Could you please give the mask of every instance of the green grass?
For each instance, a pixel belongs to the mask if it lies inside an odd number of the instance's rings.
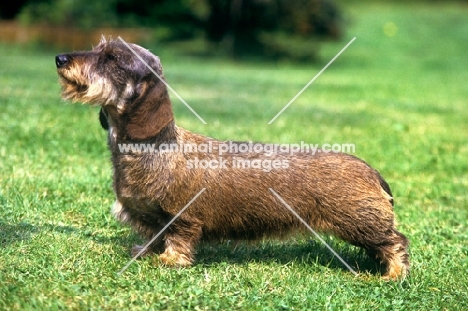
[[[140,239],[112,218],[109,208],[113,201],[110,164],[105,135],[98,124],[97,109],[60,101],[53,53],[0,44],[0,309],[17,310],[89,309],[248,310],[468,310],[468,195],[468,87],[468,64],[466,57],[468,38],[467,5],[367,4],[348,4],[349,27],[344,41],[322,45],[320,64],[297,65],[286,63],[239,63],[188,57],[162,46],[151,47],[161,57],[169,83],[208,122],[205,126],[178,100],[172,95],[178,125],[216,138],[286,143],[355,143],[357,155],[381,171],[392,187],[396,201],[395,209],[401,231],[411,239],[412,276],[401,282],[382,282],[375,273],[379,268],[359,250],[330,237],[325,238],[353,267],[364,272],[356,279],[318,242],[303,238],[286,242],[265,242],[255,246],[201,245],[195,267],[177,270],[160,267],[151,258],[136,262],[120,276],[115,274],[129,261],[129,247]],[[354,35],[357,40],[271,125],[266,124]],[[398,30],[391,38],[383,30],[394,28]]]

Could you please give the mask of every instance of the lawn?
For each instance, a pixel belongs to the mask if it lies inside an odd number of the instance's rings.
[[[0,310],[52,310],[65,309],[106,310],[182,310],[468,310],[468,304],[468,175],[468,61],[468,6],[454,3],[426,4],[384,4],[352,2],[347,5],[347,32],[342,41],[321,46],[320,59],[316,64],[294,64],[287,62],[238,62],[222,59],[197,58],[160,44],[150,47],[154,53],[160,55],[168,82],[207,123],[203,124],[172,94],[174,110],[178,126],[216,138],[285,143],[354,143],[355,153],[380,171],[392,187],[399,228],[411,241],[411,276],[401,282],[386,282],[379,279],[378,268],[363,252],[332,237],[323,236],[360,275],[356,278],[317,241],[310,237],[281,241],[265,241],[256,245],[202,245],[198,250],[197,262],[192,268],[170,269],[158,266],[156,260],[146,259],[135,262],[121,275],[116,274],[130,259],[129,248],[140,240],[130,229],[116,222],[109,212],[114,199],[111,185],[111,169],[105,134],[98,122],[98,108],[62,102],[54,62],[55,51],[0,45],[0,287]],[[355,36],[355,41],[303,94],[269,126],[268,122]]]

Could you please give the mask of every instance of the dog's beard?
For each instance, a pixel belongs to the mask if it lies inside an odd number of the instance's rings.
[[[87,85],[84,85],[78,84],[69,80],[62,76],[60,78],[60,83],[62,87],[62,91],[61,95],[63,99],[74,101],[78,101],[82,98],[84,93],[86,92],[88,88]]]
[[[104,105],[115,103],[118,101],[118,94],[117,90],[113,87],[113,83],[106,78],[102,77],[94,77],[94,81],[91,83],[89,85],[86,92],[84,94],[84,101],[90,103],[96,103]]]
[[[60,82],[62,86],[62,98],[76,102],[80,102],[95,105],[108,105],[113,103],[117,103],[119,98],[117,90],[114,87],[112,82],[106,78],[94,75],[91,79],[87,78],[85,69],[76,74],[76,70],[69,69],[59,73],[60,77]]]

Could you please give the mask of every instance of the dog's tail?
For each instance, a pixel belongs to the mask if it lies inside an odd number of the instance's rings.
[[[389,202],[390,202],[392,206],[394,205],[394,201],[392,192],[391,191],[390,187],[388,184],[380,174],[378,172],[379,181],[380,185],[386,194],[387,194]]]

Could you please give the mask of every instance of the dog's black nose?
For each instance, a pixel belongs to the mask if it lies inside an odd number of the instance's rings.
[[[69,61],[69,56],[64,54],[60,54],[62,55],[57,55],[55,58],[56,67],[58,68],[62,67],[68,63]]]

